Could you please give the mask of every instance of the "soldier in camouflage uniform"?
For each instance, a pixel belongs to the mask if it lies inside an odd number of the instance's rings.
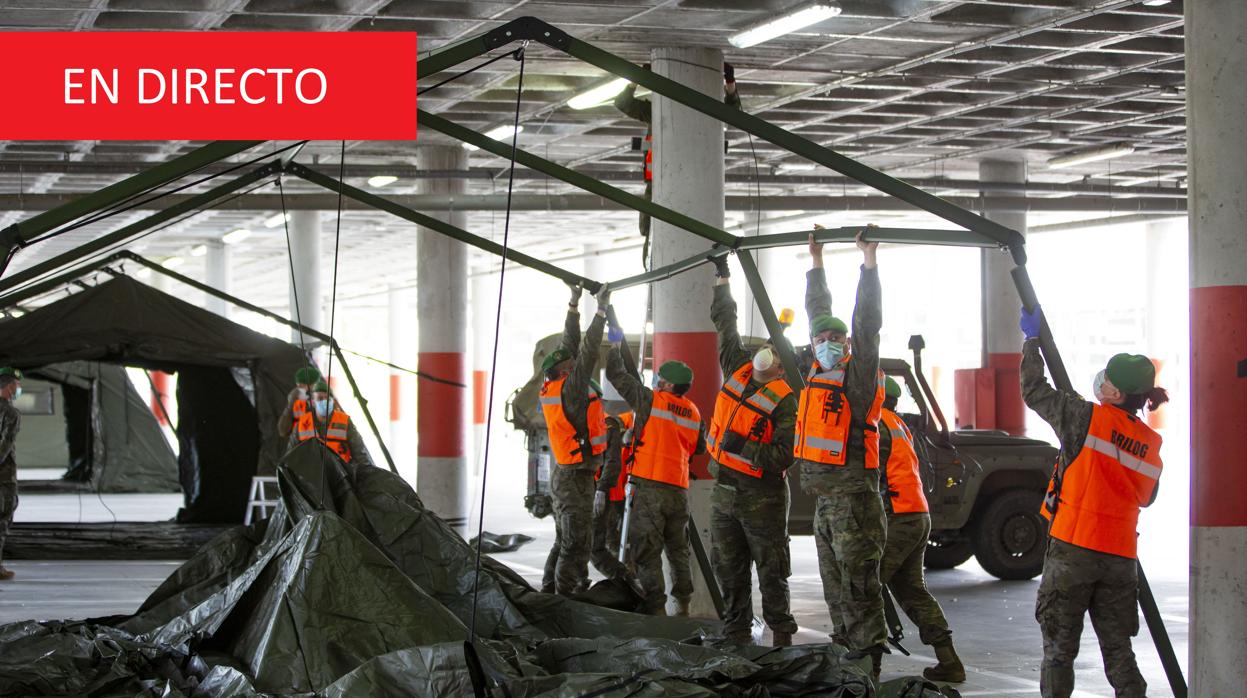
[[[886,531],[885,515],[880,497],[877,454],[872,458],[866,447],[867,431],[877,431],[877,424],[870,423],[871,410],[882,403],[882,377],[879,370],[879,331],[882,323],[881,290],[876,263],[877,243],[868,242],[859,234],[856,242],[864,257],[858,286],[851,343],[844,323],[831,315],[831,297],[823,267],[822,244],[809,238],[813,267],[807,274],[806,306],[816,360],[799,405],[795,455],[800,460],[802,488],[817,497],[814,525],[820,572],[831,618],[842,621],[847,645],[855,656],[869,656],[877,678],[887,635],[879,573]],[[846,405],[852,415],[842,442],[835,444],[818,435],[818,429],[838,428]],[[822,388],[823,397],[817,397],[813,386],[820,375],[837,375],[843,386]],[[833,446],[840,448],[844,464],[838,465],[813,460],[820,453],[830,453]],[[804,416],[807,400],[811,401],[809,418]]]
[[[1118,698],[1145,697],[1147,685],[1138,668],[1130,640],[1138,633],[1136,527],[1139,508],[1152,504],[1158,492],[1160,437],[1135,414],[1145,406],[1152,411],[1168,400],[1167,393],[1154,385],[1155,367],[1145,356],[1117,354],[1096,377],[1092,388],[1099,405],[1072,393],[1054,389],[1045,378],[1045,364],[1039,348],[1040,312],[1024,312],[1021,324],[1025,337],[1021,367],[1023,401],[1053,427],[1062,446],[1042,514],[1052,522],[1035,614],[1043,635],[1044,655],[1041,667],[1041,694],[1046,698],[1066,698],[1074,692],[1074,661],[1079,651],[1084,616],[1089,612],[1101,648],[1105,672]]]
[[[926,587],[924,575],[924,559],[931,528],[931,520],[920,474],[918,458],[910,431],[895,411],[901,392],[901,386],[889,376],[886,380],[886,395],[880,427],[879,459],[881,466],[883,499],[887,513],[886,541],[880,571],[880,581],[895,597],[901,608],[919,630],[921,642],[934,648],[938,662],[936,666],[926,668],[923,673],[927,680],[958,683],[966,680],[964,667],[955,650],[947,620],[939,604]]]
[[[689,547],[688,456],[705,451],[705,434],[696,407],[682,395],[692,386],[692,370],[679,361],[667,361],[657,370],[655,391],[645,387],[640,379],[621,331],[611,335],[618,339],[608,356],[607,378],[634,411],[635,456],[630,480],[634,488],[628,543],[644,598],[641,612],[665,616],[666,587],[661,555],[665,551],[672,575],[671,597],[677,602],[677,615],[687,616],[693,590]],[[655,453],[656,444],[662,444],[669,452]],[[655,466],[656,462],[669,466],[665,470]],[[661,401],[662,409],[654,408]]]
[[[601,464],[605,443],[605,424],[590,425],[591,402],[599,402],[597,414],[601,416],[600,409],[601,391],[594,381],[609,295],[604,286],[598,297],[598,311],[581,339],[578,305],[581,289],[577,285],[572,291],[561,345],[542,363],[547,380],[541,397],[548,430],[551,434],[552,452],[557,454],[556,437],[559,428],[551,423],[552,414],[575,431],[575,462],[558,463],[552,468],[550,484],[556,528],[555,548],[548,557],[547,566],[554,565],[554,586],[558,594],[571,595],[588,587],[588,565],[593,532],[592,509],[595,485],[593,476]],[[547,394],[547,388],[556,381],[563,381],[558,395]],[[590,435],[599,429],[602,433],[602,446],[591,443],[596,437]],[[547,403],[561,406],[552,408]]]
[[[21,393],[21,373],[15,369],[5,367],[0,369],[0,581],[9,580],[15,576],[14,572],[3,567],[3,547],[18,504],[17,476],[15,456],[15,441],[21,425],[21,415],[11,401]]]
[[[611,488],[617,485],[624,467],[623,461],[624,441],[626,429],[618,415],[608,415],[606,419],[607,435],[607,448],[604,455],[602,469],[597,481],[593,507],[593,533],[590,559],[594,567],[607,578],[616,578],[631,580],[632,576],[626,565],[619,561],[618,550],[620,542],[623,502],[608,501]]]
[[[797,396],[783,381],[783,367],[778,355],[769,344],[753,355],[744,347],[737,329],[737,305],[731,296],[726,256],[715,258],[717,276],[710,313],[717,329],[719,358],[726,384],[717,399],[709,447],[716,484],[712,493],[712,561],[725,604],[724,632],[729,639],[741,644],[749,643],[753,616],[751,567],[756,564],[764,618],[774,635],[773,646],[789,646],[797,625],[790,611],[788,578],[792,572],[787,524],[790,501],[786,472],[793,462],[793,434],[796,422]],[[732,422],[749,425],[744,435],[731,429]],[[750,376],[743,382],[735,377],[743,372]]]

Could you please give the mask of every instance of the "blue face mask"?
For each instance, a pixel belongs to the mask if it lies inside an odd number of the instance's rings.
[[[327,416],[332,408],[332,399],[327,399],[325,400],[320,400],[315,402],[315,409],[317,416],[324,418]]]
[[[821,366],[826,369],[833,367],[844,355],[844,343],[827,341],[820,344],[815,347],[815,355]]]

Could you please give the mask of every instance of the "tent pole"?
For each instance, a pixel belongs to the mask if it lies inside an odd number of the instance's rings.
[[[381,449],[389,468],[397,476],[399,473],[384,440],[368,407],[368,401],[361,393],[350,369],[337,342],[331,338],[330,345],[333,351],[337,356],[358,403],[363,411],[367,422]]]

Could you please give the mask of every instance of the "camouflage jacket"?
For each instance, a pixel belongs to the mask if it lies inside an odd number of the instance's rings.
[[[851,358],[846,369],[845,392],[853,417],[846,446],[846,462],[844,466],[834,466],[802,461],[802,486],[811,491],[835,490],[841,492],[878,491],[879,472],[865,469],[863,416],[867,413],[876,393],[879,367],[879,334],[882,322],[881,288],[877,269],[867,269],[862,265],[851,328]],[[831,314],[831,295],[827,285],[824,268],[813,268],[807,272],[806,309],[809,321],[818,315]]]
[[[0,399],[0,466],[9,465],[15,465],[15,441],[21,425],[21,414],[10,400]],[[12,480],[16,480],[16,468],[9,468],[12,474]]]
[[[605,316],[595,314],[582,339],[580,328],[580,314],[574,310],[569,310],[565,319],[565,325],[560,346],[574,358],[574,365],[563,386],[562,399],[564,414],[578,435],[587,441],[589,433],[587,419],[590,389],[594,386],[593,379],[598,369],[599,352],[605,321]],[[600,457],[588,457],[583,464],[571,467],[599,467]]]
[[[763,469],[762,478],[754,478],[727,468],[716,467],[716,476],[720,481],[740,488],[761,485],[773,488],[784,484],[783,473],[793,464],[793,449],[798,401],[797,393],[793,393],[781,400],[772,413],[774,428],[772,440],[767,445],[751,440],[741,453]],[[725,380],[752,360],[752,355],[744,346],[737,328],[737,305],[731,295],[729,285],[714,286],[711,315],[717,331],[719,361]],[[747,398],[762,386],[752,378],[746,386],[743,396]]]

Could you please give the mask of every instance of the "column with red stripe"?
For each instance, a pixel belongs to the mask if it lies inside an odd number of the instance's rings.
[[[1247,46],[1240,35],[1247,24],[1247,4],[1238,0],[1202,0],[1185,4],[1190,261],[1191,389],[1191,446],[1190,677],[1193,696],[1242,695],[1243,658],[1247,656],[1247,511],[1247,462],[1240,441],[1247,418],[1247,144],[1241,129],[1247,110]],[[1169,272],[1183,273],[1176,263]]]

